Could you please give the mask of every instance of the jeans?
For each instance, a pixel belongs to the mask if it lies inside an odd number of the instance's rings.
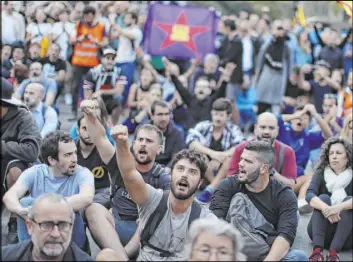
[[[308,261],[308,257],[303,251],[294,249],[290,249],[288,253],[280,260],[283,261]]]
[[[126,76],[127,80],[127,84],[123,92],[123,102],[124,104],[128,101],[127,100],[129,93],[130,87],[133,81],[134,77],[134,72],[136,67],[136,63],[134,62],[126,62],[124,63],[117,63],[116,66],[121,69],[122,73]]]
[[[73,113],[77,113],[79,97],[80,97],[80,92],[83,92],[82,89],[83,78],[88,72],[91,68],[90,67],[78,66],[73,65],[72,68],[73,79],[71,93],[73,97],[72,110]]]
[[[237,93],[240,89],[240,84],[238,84],[228,83],[226,89],[226,98],[230,99],[232,102],[236,101]]]
[[[136,221],[130,220],[122,220],[118,217],[115,215],[114,214],[115,228],[115,229],[118,235],[123,246],[125,246],[130,240],[135,233],[137,229],[137,225]]]
[[[72,231],[72,240],[81,248],[83,248],[86,240],[86,236],[84,224],[82,216],[77,212],[76,213],[76,214]],[[22,217],[18,216],[17,221],[18,235],[19,241],[27,240],[31,239],[30,235],[28,233],[26,225],[24,220]],[[20,200],[20,202],[23,207],[27,207],[31,206],[34,200],[34,198],[30,197],[25,197]]]

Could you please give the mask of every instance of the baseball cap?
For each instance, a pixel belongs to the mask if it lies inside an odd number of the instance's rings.
[[[3,77],[2,76],[1,93],[1,101],[11,105],[18,106],[23,105],[23,103],[19,100],[15,98],[12,97],[12,95],[14,91],[14,89],[12,85],[8,80]]]
[[[116,56],[116,51],[114,49],[108,48],[110,49],[105,49],[103,52],[103,56],[109,55],[110,54]]]
[[[324,60],[319,60],[315,62],[314,68],[323,67],[328,68],[326,69],[331,70],[331,67],[329,63]]]

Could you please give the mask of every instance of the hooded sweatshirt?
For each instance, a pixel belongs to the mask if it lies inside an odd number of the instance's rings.
[[[39,129],[34,118],[29,110],[24,106],[17,107],[13,106],[10,106],[6,115],[2,118],[1,133],[1,155],[2,159],[13,160],[18,159],[27,163],[31,163],[36,161],[38,157],[41,140],[40,130]]]

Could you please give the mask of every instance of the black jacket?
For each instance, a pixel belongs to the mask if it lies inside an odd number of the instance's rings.
[[[32,261],[32,254],[31,250],[33,246],[31,239],[30,240],[22,241],[16,244],[12,245],[2,246],[2,261]],[[66,252],[63,261],[94,261],[89,255],[84,252],[72,241]]]
[[[172,121],[171,121],[168,126],[166,133],[164,135],[164,146],[163,150],[161,154],[157,155],[156,160],[156,162],[162,165],[170,167],[171,161],[174,155],[180,151],[185,148],[184,135],[182,131],[178,129]]]
[[[224,38],[221,44],[219,51],[220,62],[220,66],[225,67],[226,63],[232,62],[237,65],[233,72],[230,82],[234,84],[239,84],[243,82],[242,60],[243,58],[243,48],[241,39],[237,36],[231,40],[227,37]]]
[[[24,106],[18,107],[10,106],[7,114],[3,117],[1,125],[1,155],[2,159],[6,159],[11,160],[18,159],[27,163],[31,163],[36,161],[38,157],[39,153],[39,149],[41,141],[40,131],[34,118],[29,110]]]

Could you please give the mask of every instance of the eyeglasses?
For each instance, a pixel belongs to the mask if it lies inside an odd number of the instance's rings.
[[[59,231],[64,232],[68,232],[71,228],[73,224],[69,222],[64,221],[60,221],[57,223],[55,223],[51,221],[37,222],[33,219],[32,221],[37,224],[38,224],[41,231],[46,232],[50,232],[53,230],[54,226],[57,226],[59,230]]]
[[[337,97],[337,95],[335,94],[325,94],[324,97],[326,99],[336,99]]]
[[[209,259],[214,251],[219,260],[227,260],[233,257],[234,255],[234,253],[230,253],[224,250],[220,249],[214,249],[203,247],[204,248],[194,249],[192,250],[197,253],[199,258],[205,259]]]

